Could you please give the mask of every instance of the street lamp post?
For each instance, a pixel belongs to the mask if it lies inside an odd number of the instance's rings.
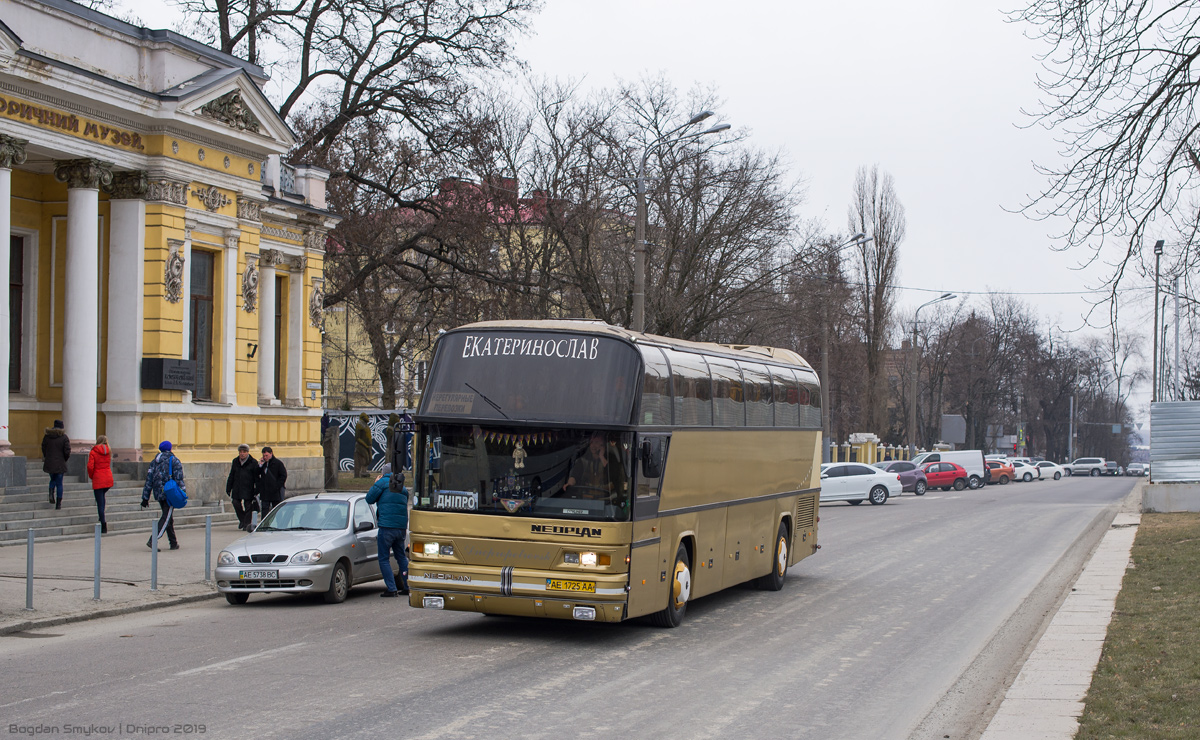
[[[1158,309],[1159,283],[1160,261],[1163,250],[1164,240],[1159,240],[1154,244],[1155,264],[1155,287],[1154,300],[1153,349],[1152,376],[1152,402],[1156,402],[1158,398]]]
[[[822,326],[821,373],[820,377],[822,424],[822,462],[832,462],[829,448],[831,439],[828,380],[829,376],[829,301],[828,290],[830,274],[826,268],[824,280],[826,291],[822,301],[823,320]],[[859,232],[852,237],[849,241],[823,253],[817,257],[818,260],[825,259],[849,247],[863,244],[872,241],[873,237],[867,237],[865,233]]]
[[[649,144],[644,151],[636,177],[635,258],[632,329],[638,332],[645,332],[645,293],[646,227],[647,214],[646,197],[646,170],[649,158],[653,151],[663,145],[675,144],[685,140],[719,132],[729,129],[730,124],[718,124],[703,131],[675,136],[677,133],[714,115],[712,111],[702,111],[694,116],[685,123],[664,134]]]
[[[916,452],[917,395],[918,389],[917,378],[919,370],[917,344],[918,318],[920,310],[925,307],[956,298],[955,294],[945,293],[937,298],[920,305],[914,313],[911,351],[913,356],[912,367],[912,392],[910,409],[909,432],[909,459],[915,458]]]

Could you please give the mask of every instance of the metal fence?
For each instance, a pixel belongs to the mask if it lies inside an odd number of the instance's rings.
[[[1200,482],[1200,401],[1181,401],[1151,403],[1151,481],[1156,482]]]

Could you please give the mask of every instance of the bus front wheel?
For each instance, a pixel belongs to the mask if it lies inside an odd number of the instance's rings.
[[[777,536],[771,572],[757,579],[756,586],[762,590],[777,591],[782,589],[786,576],[789,553],[788,546],[788,531],[785,523],[781,522]]]
[[[690,560],[685,546],[681,543],[678,549],[666,609],[651,615],[652,622],[657,626],[671,628],[679,626],[683,621],[691,589],[691,583]]]

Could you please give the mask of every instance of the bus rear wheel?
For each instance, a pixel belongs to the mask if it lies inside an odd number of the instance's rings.
[[[788,547],[788,534],[786,525],[781,521],[777,535],[771,572],[757,579],[756,586],[762,590],[777,591],[782,589],[786,577],[789,552]]]
[[[666,609],[651,615],[651,620],[653,624],[660,627],[673,628],[678,626],[682,623],[690,596],[691,584],[690,559],[685,546],[681,543],[677,551]]]

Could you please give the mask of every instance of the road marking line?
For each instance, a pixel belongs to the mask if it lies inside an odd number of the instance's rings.
[[[211,670],[225,670],[233,667],[240,663],[280,652],[288,651],[305,645],[308,643],[303,642],[263,651],[248,655],[176,673],[175,676],[187,676]]]

